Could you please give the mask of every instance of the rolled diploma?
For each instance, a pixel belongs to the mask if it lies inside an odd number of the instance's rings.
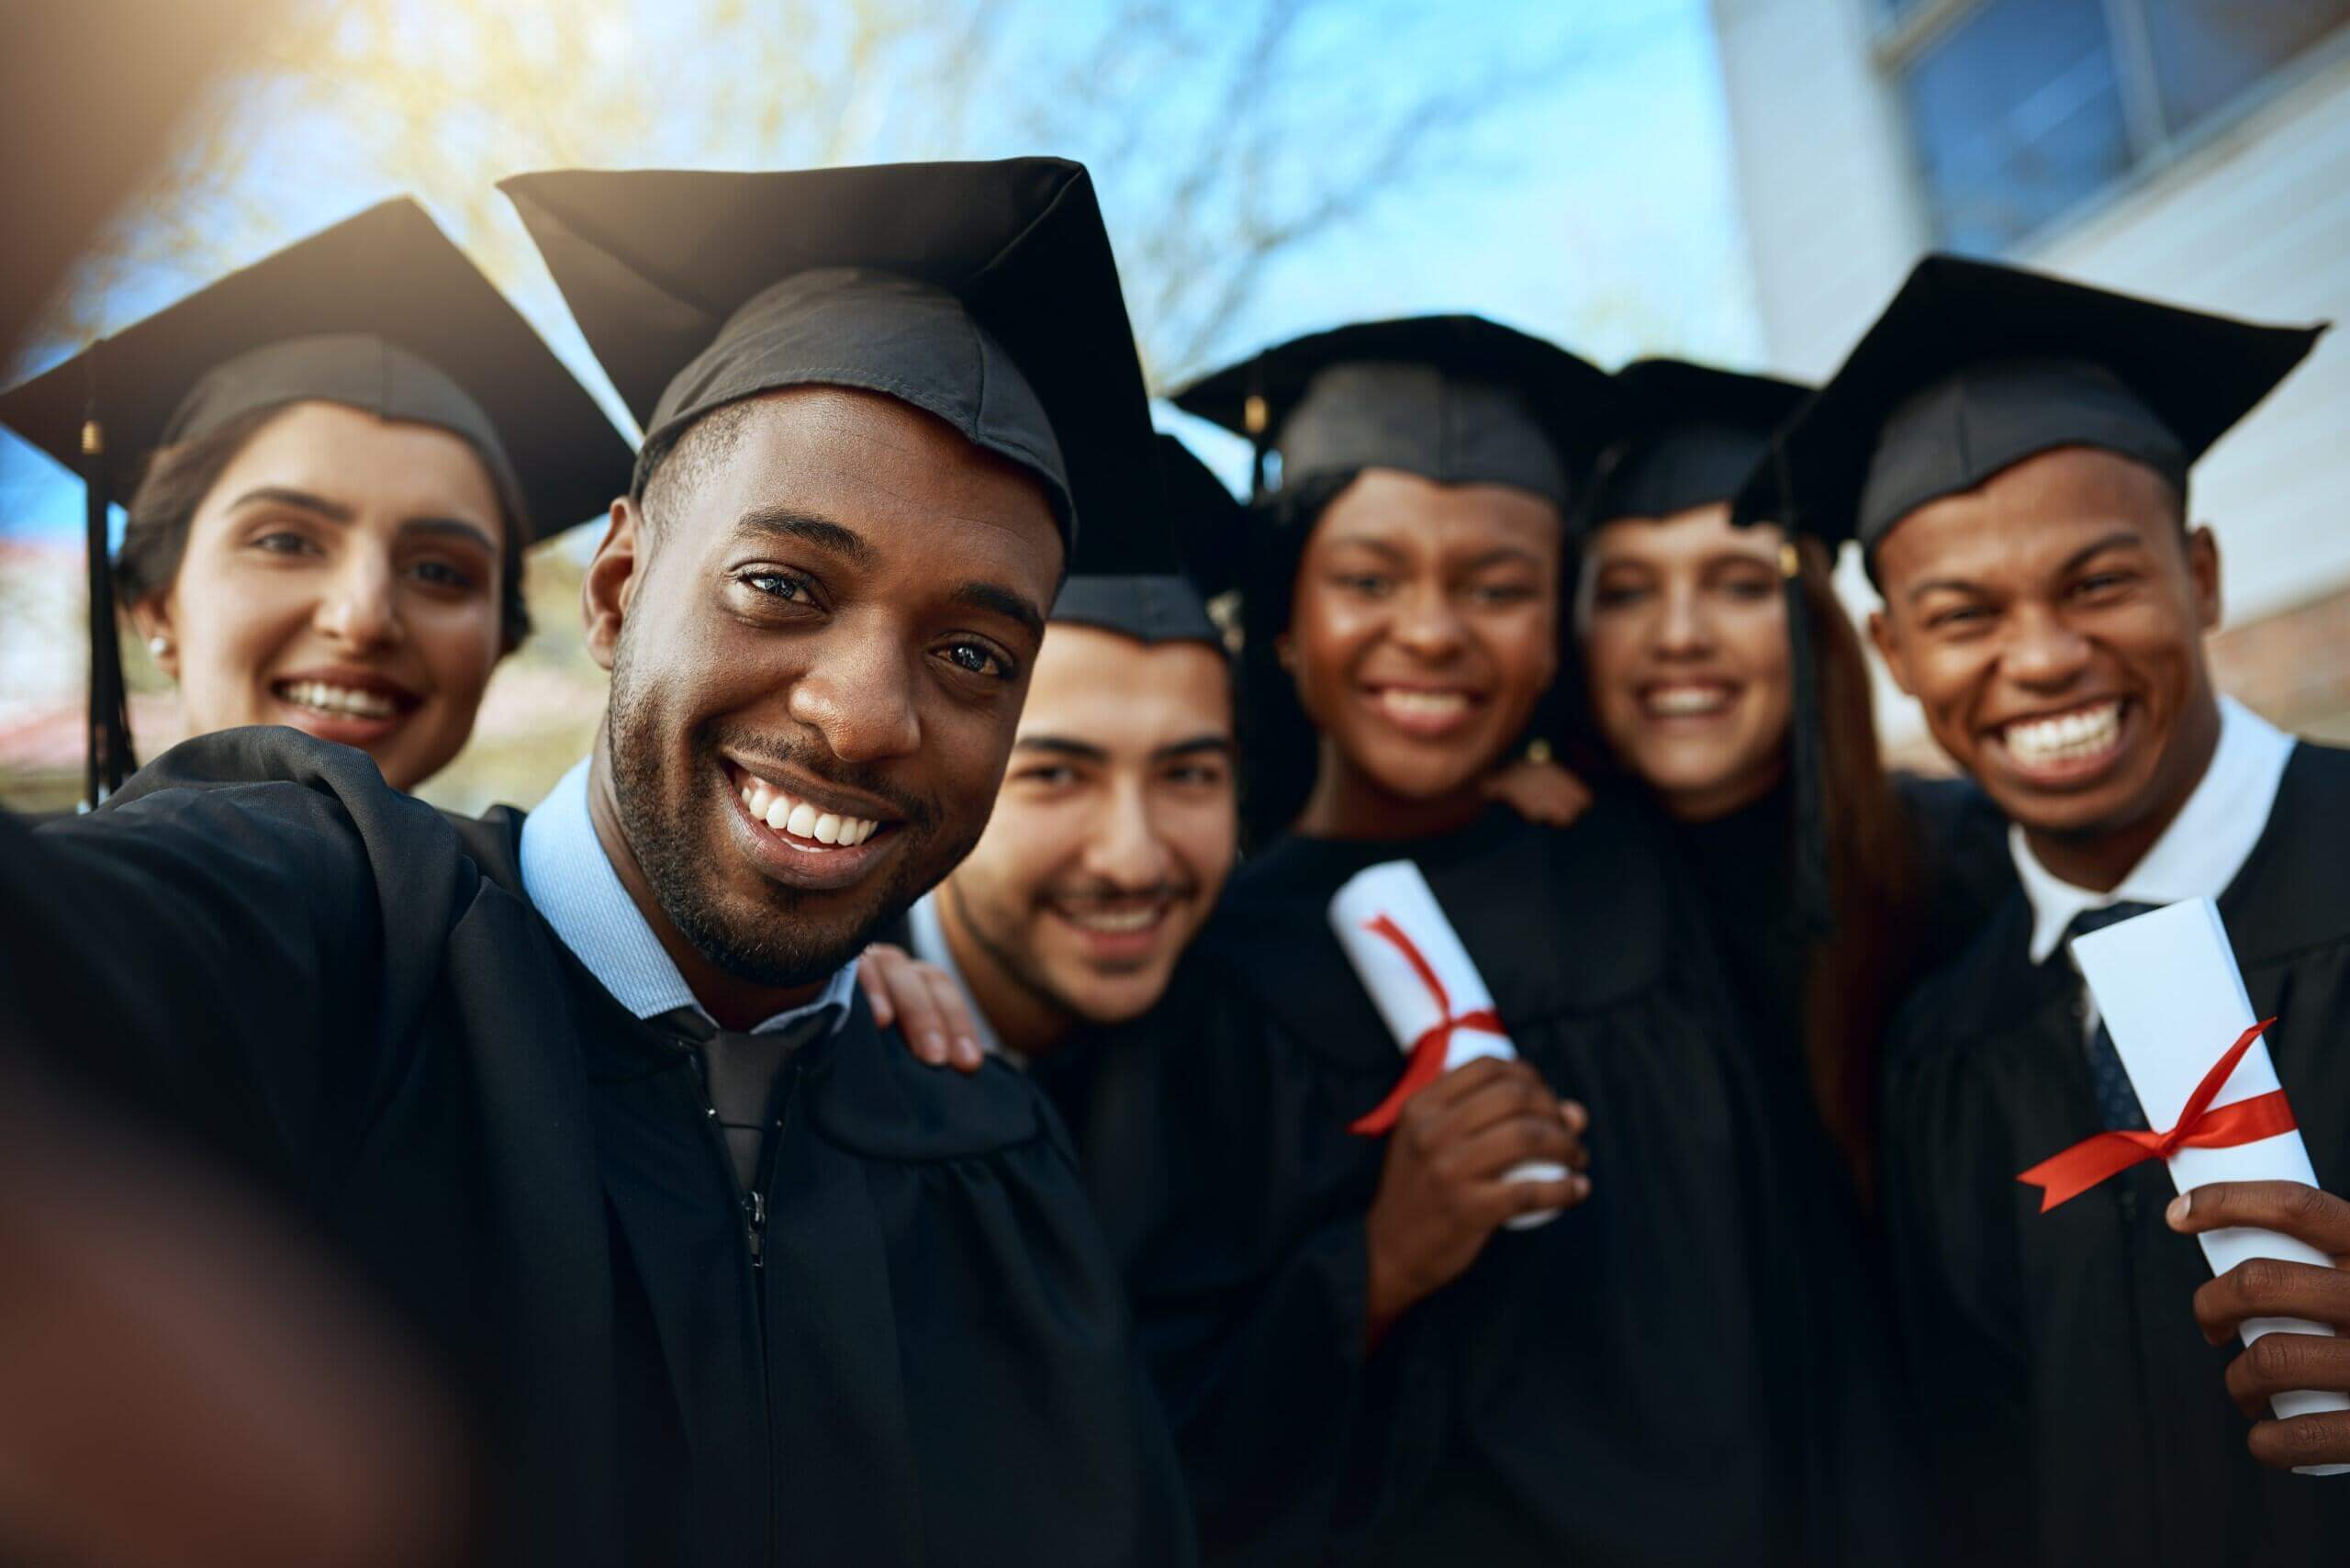
[[[1453,1017],[1494,1006],[1491,993],[1416,863],[1402,859],[1373,866],[1353,876],[1332,898],[1328,915],[1338,941],[1402,1052],[1445,1019],[1446,1012],[1395,944],[1368,928],[1382,913],[1407,936],[1446,988]],[[1447,1042],[1444,1068],[1447,1072],[1483,1057],[1515,1060],[1517,1052],[1505,1036],[1481,1029],[1457,1028]],[[1556,1181],[1567,1174],[1558,1163],[1529,1159],[1504,1173],[1506,1181]],[[1550,1222],[1560,1210],[1533,1211],[1505,1222],[1509,1228],[1524,1231]]]
[[[2200,899],[2172,905],[2077,938],[2070,945],[2151,1126],[2159,1131],[2175,1126],[2195,1088],[2221,1055],[2256,1020],[2223,924],[2212,901]],[[2276,1180],[2319,1185],[2303,1140],[2296,1130],[2231,1148],[2180,1148],[2168,1162],[2176,1188],[2182,1193],[2211,1182]],[[2267,1230],[2235,1227],[2203,1233],[2199,1238],[2215,1277],[2253,1258],[2267,1258],[2332,1267],[2334,1260],[2302,1241]],[[2265,1038],[2253,1044],[2212,1103],[2217,1107],[2280,1089]],[[2350,1408],[2350,1394],[2291,1390],[2271,1399],[2278,1418]],[[2276,1330],[2333,1336],[2329,1326],[2288,1318],[2248,1319],[2240,1329],[2245,1344]],[[2302,1466],[2299,1473],[2331,1474],[2350,1472],[2350,1465]]]

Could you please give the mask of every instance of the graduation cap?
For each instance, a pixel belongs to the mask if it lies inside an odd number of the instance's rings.
[[[1769,452],[1774,435],[1813,392],[1803,384],[1672,359],[1651,358],[1632,363],[1617,371],[1608,443],[1596,461],[1593,488],[1576,512],[1579,533],[1624,519],[1662,520],[1695,508],[1731,502]],[[1816,650],[1811,638],[1799,554],[1790,537],[1778,552],[1790,656],[1792,704],[1787,738],[1796,855],[1792,895],[1797,917],[1808,931],[1822,935],[1833,927],[1833,905],[1829,866],[1824,748]],[[1741,519],[1748,523],[1776,520],[1767,514]]]
[[[1770,457],[1740,491],[1739,518],[1777,518],[1833,544],[1855,537],[1868,553],[1904,518],[1931,500],[1974,488],[2010,465],[2058,447],[2084,445],[2113,452],[2160,472],[2184,493],[2189,466],[2299,364],[2325,327],[2285,328],[2253,324],[2098,289],[2026,270],[1938,254],[1923,259],[1835,375],[1778,436]]]
[[[385,202],[232,274],[111,336],[0,397],[0,421],[84,476],[91,585],[92,719],[86,784],[92,804],[119,783],[131,766],[106,555],[106,503],[128,504],[154,450],[198,439],[252,411],[314,399],[444,429],[470,442],[537,539],[603,510],[626,484],[630,449],[611,422],[513,307],[411,199]]]
[[[1591,488],[1575,510],[1579,532],[1624,518],[1663,519],[1700,506],[1731,501],[1769,448],[1771,437],[1813,390],[1802,384],[1668,358],[1646,358],[1625,365],[1612,376],[1614,391],[1605,424],[1607,439],[1595,465]]]
[[[1549,342],[1473,316],[1456,314],[1354,324],[1293,340],[1203,378],[1174,397],[1179,407],[1252,440],[1258,451],[1257,493],[1262,498],[1267,450],[1281,454],[1282,488],[1320,476],[1348,476],[1371,466],[1400,469],[1442,484],[1507,484],[1567,506],[1575,466],[1591,447],[1586,426],[1606,405],[1609,378],[1589,363]]]
[[[1050,494],[1076,571],[1136,570],[1152,551],[1130,521],[1150,515],[1157,476],[1144,382],[1112,253],[1089,174],[1075,162],[1033,158],[767,173],[554,171],[502,181],[596,354],[644,430],[638,489],[684,430],[713,409],[763,392],[811,384],[856,387],[893,397],[946,421],[974,444],[1028,468]]]
[[[1118,574],[1078,573],[1065,581],[1049,618],[1052,622],[1083,625],[1116,633],[1147,645],[1196,640],[1224,650],[1223,635],[1208,612],[1203,597],[1181,564],[1203,542],[1228,539],[1232,521],[1242,510],[1218,478],[1176,438],[1163,433],[1156,439],[1161,476],[1159,516],[1149,530],[1140,532],[1139,545],[1158,544],[1160,559],[1145,563],[1137,547],[1137,565],[1151,568]]]

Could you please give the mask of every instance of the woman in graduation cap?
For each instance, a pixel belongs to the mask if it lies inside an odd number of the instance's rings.
[[[1559,349],[1472,318],[1360,325],[1281,346],[1181,394],[1181,405],[1255,436],[1281,467],[1248,543],[1243,696],[1252,826],[1276,835],[1241,868],[1161,1008],[1125,1047],[1154,1059],[1159,1194],[1110,1214],[1213,1560],[1540,1562],[1885,1561],[1899,1552],[1898,1480],[1876,1473],[1888,1445],[1814,1385],[1836,1343],[1822,1297],[1843,1282],[1810,1275],[1782,1215],[1808,1201],[1810,1167],[1785,1151],[1698,903],[1652,811],[1619,793],[1561,832],[1488,805],[1483,780],[1519,744],[1555,671],[1571,472],[1612,390],[1605,375]],[[1485,980],[1521,1060],[1473,1063],[1412,1096],[1384,1137],[1349,1129],[1396,1092],[1404,1059],[1329,929],[1332,893],[1371,864],[1416,861]],[[1529,1156],[1572,1167],[1563,1179],[1511,1183],[1503,1173]],[[1547,1227],[1505,1230],[1512,1216],[1565,1207]]]
[[[528,631],[521,592],[522,554],[533,540],[596,514],[627,487],[631,453],[609,420],[518,313],[412,200],[386,202],[231,274],[0,397],[0,420],[85,478],[92,606],[121,605],[161,668],[177,682],[188,733],[279,723],[367,751],[394,788],[411,789],[445,765],[467,741],[490,673]],[[112,610],[93,610],[86,800],[95,805],[134,768]],[[107,561],[105,521],[110,502],[128,510],[120,557]]]
[[[1998,813],[1971,785],[1888,775],[1880,759],[1868,668],[1856,634],[1833,589],[1830,547],[1765,520],[1733,526],[1730,501],[1765,456],[1770,437],[1810,390],[1792,382],[1655,358],[1617,371],[1609,441],[1576,518],[1581,556],[1572,624],[1582,711],[1566,725],[1573,765],[1597,783],[1626,779],[1651,793],[1663,810],[1714,913],[1731,976],[1770,1060],[1805,1070],[1819,1120],[1864,1192],[1871,1182],[1876,1044],[1907,987],[1973,929],[2009,879]]]

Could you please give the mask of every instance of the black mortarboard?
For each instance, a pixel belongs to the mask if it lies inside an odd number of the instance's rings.
[[[214,84],[215,74],[283,5],[283,0],[179,0],[160,7],[149,0],[0,0],[0,211],[8,214],[7,243],[0,248],[0,364],[27,345],[19,339],[104,221],[172,155],[172,139],[183,118]]]
[[[2084,445],[2112,451],[2157,470],[2184,490],[2188,467],[2297,365],[2325,328],[2272,328],[2172,307],[1995,263],[1935,254],[1923,260],[1836,374],[1785,429],[1738,498],[1739,518],[1778,518],[1832,544],[1854,537],[1870,551],[1897,521],[1930,500],[1974,488],[2018,461],[2063,446]]]
[[[1586,530],[1620,518],[1659,519],[1734,498],[1768,448],[1771,437],[1812,390],[1806,386],[1769,376],[1737,373],[1679,360],[1651,357],[1626,364],[1613,375],[1614,391],[1605,425],[1607,440],[1595,465],[1591,489],[1575,510],[1579,529]]]
[[[118,783],[129,762],[106,556],[106,503],[129,501],[154,449],[201,438],[247,412],[315,399],[448,430],[471,443],[538,538],[602,511],[624,486],[631,456],[621,434],[514,308],[411,199],[385,202],[215,283],[0,396],[0,421],[84,476],[92,574],[92,801]]]
[[[502,181],[591,346],[645,431],[638,486],[678,433],[710,410],[761,392],[804,385],[846,386],[892,396],[946,421],[974,444],[1022,465],[1046,483],[1071,544],[1072,570],[1128,570],[1125,520],[1147,514],[1154,475],[1147,397],[1110,246],[1089,174],[1074,162],[1040,158],[767,173],[556,171]],[[1074,544],[1080,513],[1094,521],[1082,549]]]
[[[1372,466],[1404,470],[1442,484],[1495,483],[1514,486],[1567,506],[1575,467],[1591,448],[1587,427],[1606,404],[1609,379],[1589,363],[1549,342],[1473,316],[1438,316],[1356,324],[1293,340],[1203,378],[1174,397],[1179,407],[1246,436],[1280,454],[1284,489],[1318,476],[1349,475]]]
[[[1222,483],[1175,437],[1161,433],[1155,440],[1161,477],[1158,515],[1145,524],[1132,528],[1134,570],[1118,574],[1075,573],[1064,583],[1048,619],[1107,631],[1149,645],[1169,642],[1201,641],[1223,650],[1223,641],[1199,590],[1178,566],[1195,542],[1228,537],[1230,518],[1241,510]]]

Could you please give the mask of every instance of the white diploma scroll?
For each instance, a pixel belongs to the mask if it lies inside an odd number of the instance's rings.
[[[1346,882],[1332,898],[1328,914],[1336,935],[1385,1024],[1407,1058],[1423,1038],[1451,1025],[1444,1038],[1442,1069],[1445,1072],[1483,1058],[1516,1059],[1516,1048],[1499,1025],[1491,993],[1416,863],[1401,859],[1367,868]],[[1508,1181],[1557,1181],[1567,1173],[1558,1163],[1536,1160],[1515,1165],[1505,1175]],[[1505,1223],[1512,1229],[1531,1229],[1558,1217],[1555,1208],[1518,1215]]]
[[[2070,945],[2151,1126],[2158,1132],[2175,1127],[2195,1090],[2225,1052],[2256,1020],[2217,907],[2209,899],[2177,903],[2083,936]],[[2228,1148],[2179,1148],[2167,1161],[2179,1193],[2212,1182],[2273,1180],[2319,1184],[2300,1131],[2288,1131]],[[2240,1227],[2206,1232],[2199,1237],[2215,1277],[2255,1257],[2332,1267],[2333,1260],[2300,1240],[2271,1231]],[[2282,1090],[2265,1040],[2255,1040],[2210,1103],[2216,1108]],[[2271,1403],[2278,1418],[2350,1408],[2350,1394],[2297,1390],[2276,1394]],[[2240,1329],[2245,1344],[2276,1330],[2332,1336],[2333,1327],[2289,1318],[2248,1319]],[[2331,1474],[2350,1472],[2350,1465],[2304,1466],[2299,1473]]]

